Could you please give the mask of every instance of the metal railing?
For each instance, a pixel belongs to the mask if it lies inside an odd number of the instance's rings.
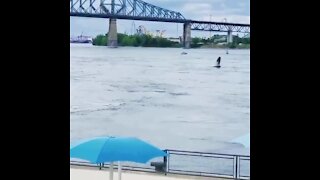
[[[241,155],[237,155],[217,153],[211,153],[190,151],[172,150],[166,150],[169,155],[167,162],[167,173],[186,174],[199,176],[218,177],[222,177],[238,179],[250,179],[250,156]]]
[[[191,151],[174,150],[166,149],[168,150],[163,150],[169,154],[169,156],[165,158],[157,158],[152,160],[154,161],[163,162],[165,167],[165,173],[172,174],[188,175],[197,176],[214,177],[218,177],[236,179],[250,179],[250,156],[244,155],[239,155],[216,153],[211,153]],[[151,172],[156,173],[155,168],[151,167],[150,164],[124,163],[122,165],[122,169],[127,170],[138,171]],[[85,166],[97,167],[104,168],[109,167],[109,164],[98,164],[96,165],[81,161],[70,160],[70,165]],[[117,168],[117,165],[114,166]]]

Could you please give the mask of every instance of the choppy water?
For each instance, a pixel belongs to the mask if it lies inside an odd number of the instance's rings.
[[[229,54],[225,55],[225,50],[211,49],[194,49],[160,48],[142,48],[124,47],[113,49],[105,47],[96,47],[84,45],[70,45],[70,51],[71,73],[70,77],[71,83],[71,96],[70,114],[71,124],[70,135],[71,141],[102,135],[136,136],[149,142],[163,149],[174,149],[245,154],[249,154],[249,150],[238,144],[229,143],[232,139],[249,133],[250,125],[250,50],[229,50]],[[212,67],[220,55],[222,68],[218,69]],[[184,50],[188,55],[180,55]]]

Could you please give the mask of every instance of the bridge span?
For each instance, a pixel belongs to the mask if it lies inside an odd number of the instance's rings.
[[[80,17],[101,18],[105,18],[109,19],[108,46],[113,47],[117,47],[117,25],[116,20],[119,19],[135,20],[148,21],[167,22],[172,23],[183,23],[183,44],[184,48],[190,48],[191,40],[191,30],[208,31],[228,32],[228,42],[232,42],[232,32],[246,33],[250,33],[250,24],[228,23],[221,22],[203,21],[199,21],[187,19],[179,12],[174,11],[162,8],[145,2],[141,0],[70,0],[70,16]]]

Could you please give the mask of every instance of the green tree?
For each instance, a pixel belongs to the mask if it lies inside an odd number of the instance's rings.
[[[127,35],[126,34],[118,33],[117,36],[118,41],[119,45],[122,45],[122,42],[125,37],[127,37]]]
[[[126,36],[121,39],[121,44],[120,42],[121,46],[132,46],[133,45],[132,42],[132,38],[128,37],[130,36]]]
[[[119,46],[134,46],[153,47],[178,47],[180,46],[179,43],[173,42],[164,38],[160,37],[153,37],[150,35],[128,35],[119,33],[118,36],[118,42]],[[107,34],[105,35],[99,35],[95,38],[93,40],[93,44],[95,45],[102,46],[106,46],[107,44],[108,39],[107,38]]]
[[[108,41],[107,36],[103,35],[98,35],[97,37],[93,39],[93,45],[106,46]]]
[[[196,48],[202,46],[199,44],[201,41],[201,39],[197,37],[193,38],[192,39],[191,46],[192,48]]]

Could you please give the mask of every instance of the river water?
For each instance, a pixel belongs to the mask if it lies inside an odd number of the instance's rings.
[[[212,152],[244,154],[250,154],[249,148],[229,142],[233,139],[248,133],[250,129],[250,50],[229,50],[228,56],[223,49],[196,49],[162,48],[122,47],[116,48],[98,47],[87,45],[78,45],[70,44],[70,58],[71,72],[70,76],[71,88],[70,96],[71,100],[70,109],[70,142],[86,138],[104,135],[136,136],[163,149],[173,149]],[[221,59],[221,69],[214,68],[215,62],[220,55]],[[180,55],[184,50],[188,55]]]

